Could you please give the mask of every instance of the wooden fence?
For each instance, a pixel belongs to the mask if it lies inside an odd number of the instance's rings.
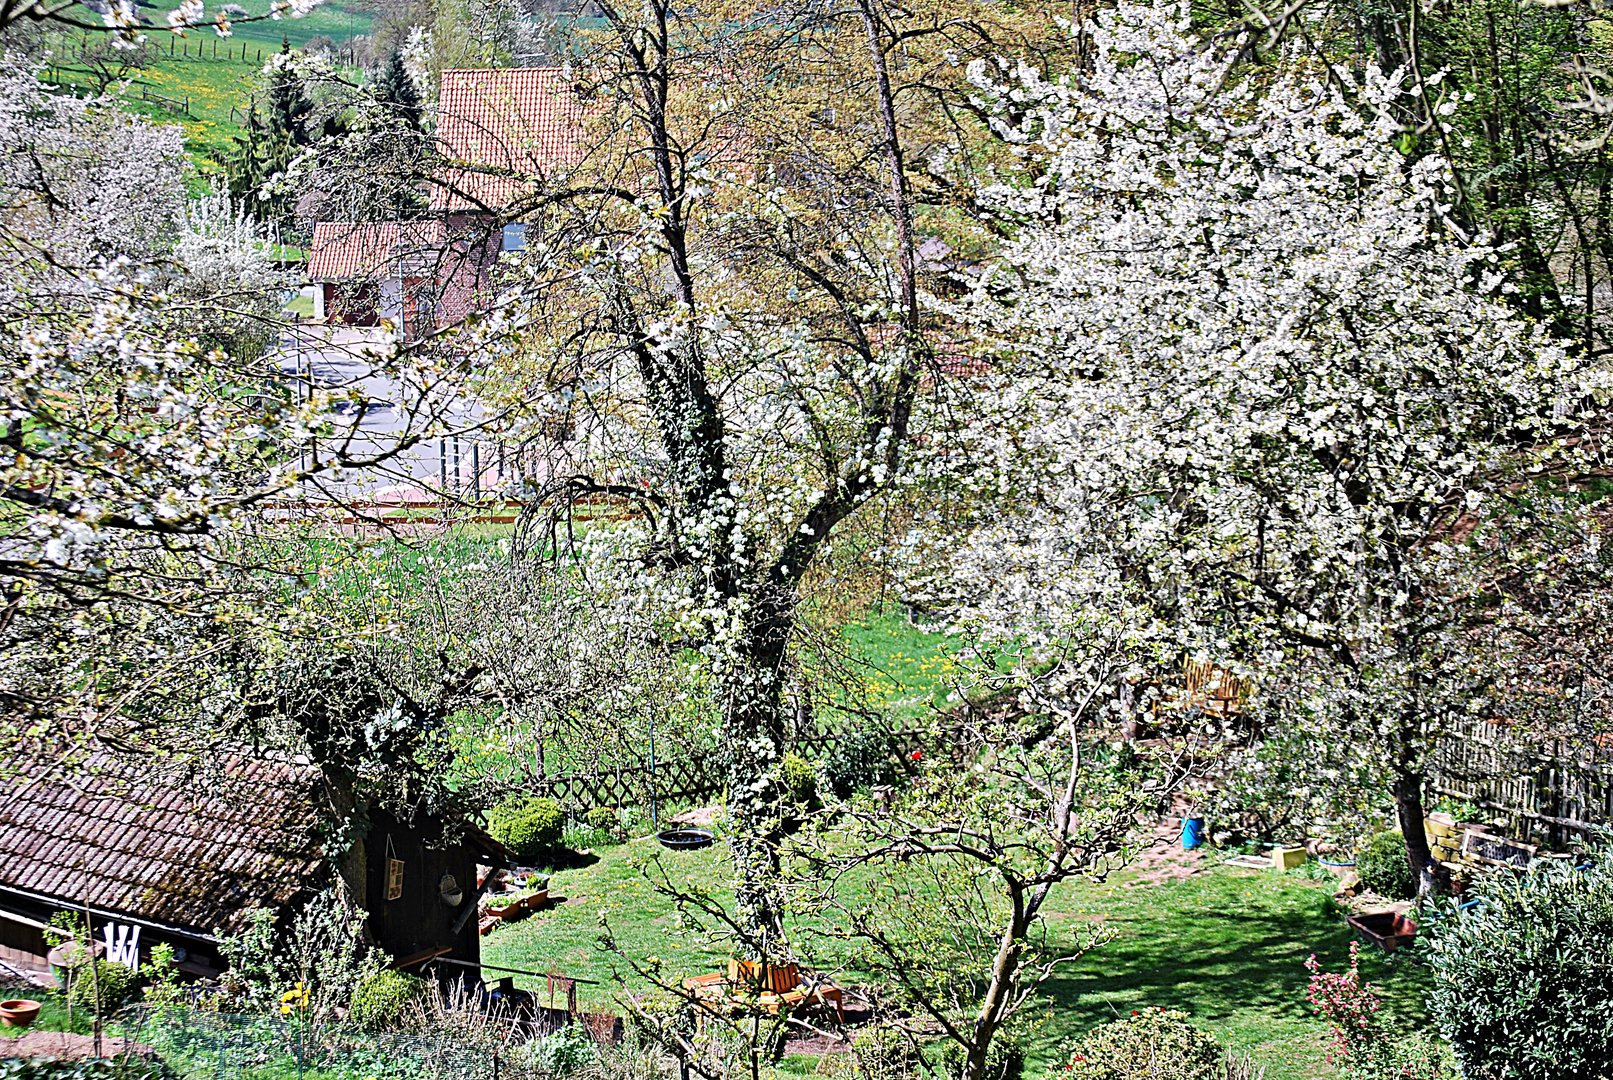
[[[221,39],[212,34],[194,39],[171,34],[169,38],[169,47],[166,54],[168,58],[177,59],[217,60],[245,62],[249,61],[261,65],[263,61],[262,48],[249,47],[246,41],[232,42],[225,41],[221,50]]]
[[[560,774],[543,778],[532,785],[533,792],[553,798],[569,811],[579,811],[598,806],[647,806],[652,802],[697,801],[720,796],[725,784],[717,757],[712,754],[704,754],[657,763],[653,770],[647,765],[622,767],[582,773]],[[816,760],[839,740],[841,732],[818,730],[794,739],[790,748],[809,760]],[[887,732],[887,750],[894,761],[906,762],[912,753],[925,745],[927,734],[919,731]]]
[[[1594,741],[1522,738],[1496,723],[1476,719],[1440,742],[1434,757],[1433,784],[1436,794],[1470,803],[1489,813],[1508,817],[1511,834],[1556,846],[1577,838],[1589,838],[1613,824],[1613,748]]]
[[[190,99],[188,95],[182,98],[174,97],[154,92],[143,88],[138,95],[141,100],[159,105],[169,111],[179,113],[186,116],[191,116]]]

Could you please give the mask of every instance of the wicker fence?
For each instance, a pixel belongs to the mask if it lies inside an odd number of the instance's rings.
[[[1472,803],[1484,811],[1508,818],[1511,834],[1555,845],[1579,838],[1593,837],[1613,824],[1613,747],[1565,740],[1526,740],[1512,735],[1504,727],[1484,721],[1475,721],[1443,740],[1435,756],[1434,787],[1438,794]]]

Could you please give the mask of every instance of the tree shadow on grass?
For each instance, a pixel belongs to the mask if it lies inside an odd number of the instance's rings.
[[[1192,887],[1146,893],[1122,911],[1106,910],[1102,921],[1115,938],[1055,973],[1043,989],[1054,1004],[1052,1026],[1060,1038],[1072,1038],[1105,1021],[1144,1007],[1181,1008],[1207,1027],[1238,1033],[1241,1041],[1258,1041],[1274,1031],[1295,1034],[1322,1028],[1304,997],[1309,976],[1304,963],[1313,953],[1326,970],[1340,971],[1347,967],[1351,932],[1326,890],[1218,875]],[[1423,1018],[1422,991],[1427,972],[1402,958],[1386,959],[1369,947],[1362,948],[1363,977],[1379,985],[1390,1011],[1412,1020]],[[1247,899],[1230,895],[1248,882]]]

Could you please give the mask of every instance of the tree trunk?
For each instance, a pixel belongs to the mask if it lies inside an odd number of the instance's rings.
[[[724,685],[723,719],[724,771],[728,781],[728,811],[735,871],[736,917],[747,939],[743,944],[757,959],[772,960],[783,947],[783,899],[780,889],[779,843],[783,835],[782,796],[779,771],[786,744],[786,719],[782,690],[785,647],[793,621],[787,603],[779,604],[756,624],[728,660],[732,665]]]
[[[1022,893],[1016,889],[1011,894],[1012,910],[1008,925],[1004,927],[992,965],[991,976],[976,1015],[959,1080],[1001,1080],[989,1075],[989,1055],[993,1043],[999,1034],[1018,986],[1019,972],[1029,926],[1029,917]]]
[[[1403,767],[1398,769],[1392,789],[1395,802],[1397,821],[1403,835],[1407,858],[1419,896],[1448,893],[1450,883],[1448,872],[1434,860],[1426,834],[1423,796],[1424,776],[1419,772]]]

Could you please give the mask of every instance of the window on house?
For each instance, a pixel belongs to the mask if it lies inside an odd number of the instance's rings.
[[[501,250],[505,252],[523,250],[525,246],[525,233],[526,227],[524,223],[512,223],[503,225]]]

